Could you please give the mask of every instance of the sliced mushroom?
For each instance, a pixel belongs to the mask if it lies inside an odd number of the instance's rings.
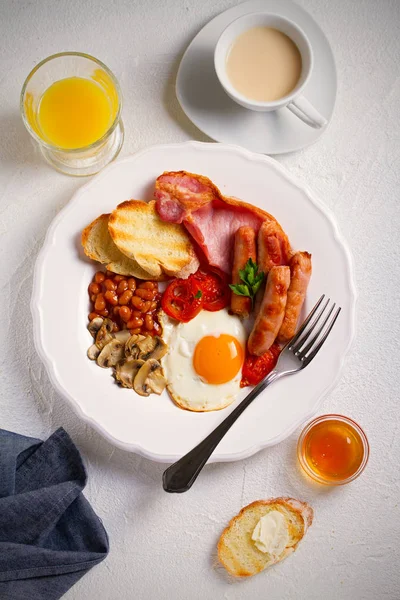
[[[113,338],[109,343],[104,346],[97,358],[97,363],[100,367],[105,368],[111,367],[115,366],[118,362],[124,358],[124,345],[119,341]]]
[[[146,361],[151,358],[158,360],[166,354],[168,347],[165,343],[160,337],[156,336],[148,336],[136,343],[140,351],[138,357]]]
[[[107,329],[110,332],[112,332],[114,328],[114,322],[110,319],[109,318],[105,318],[103,322],[103,324]]]
[[[135,334],[131,336],[130,336],[125,345],[125,354],[127,357],[131,356],[136,359],[139,358],[140,350],[137,346],[137,342],[145,339],[145,336],[143,336],[139,334]]]
[[[134,380],[134,389],[140,396],[149,396],[151,392],[153,392],[160,395],[166,386],[166,380],[163,375],[161,364],[155,359],[148,359],[139,370]]]
[[[96,346],[101,350],[113,339],[113,335],[111,333],[115,324],[109,319],[105,319],[102,324],[96,335]]]
[[[91,321],[87,327],[92,336],[95,338],[97,333],[101,327],[103,323],[104,319],[101,317],[97,317]]]
[[[131,336],[130,331],[127,329],[123,330],[121,330],[115,333],[114,334],[114,338],[123,343],[124,345]]]
[[[88,349],[87,354],[88,358],[91,360],[96,360],[99,355],[101,351],[100,348],[98,348],[96,344],[94,344]]]
[[[115,372],[115,377],[118,382],[124,387],[129,388],[133,388],[133,383],[137,373],[141,367],[144,364],[144,360],[133,359],[132,357],[129,357],[125,360],[120,362],[116,365]]]
[[[151,355],[156,346],[156,341],[150,336],[148,336],[141,340],[137,343],[137,347],[139,348],[139,357],[144,360],[146,361]]]

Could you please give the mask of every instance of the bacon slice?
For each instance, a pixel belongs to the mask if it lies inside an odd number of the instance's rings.
[[[234,256],[232,274],[232,283],[237,284],[241,282],[239,274],[239,270],[243,270],[250,257],[256,263],[256,253],[255,232],[253,228],[245,226],[241,226],[237,231],[235,235],[234,248]],[[251,309],[251,298],[232,293],[231,298],[231,312],[241,317],[246,318],[249,316]]]
[[[274,342],[282,324],[284,317],[287,298],[287,293],[290,283],[290,270],[288,266],[273,266],[269,272],[265,291],[261,306],[252,331],[248,340],[248,349],[250,353],[259,356],[265,353],[271,347]]]
[[[279,331],[278,337],[278,341],[282,343],[288,342],[295,334],[301,310],[304,302],[307,289],[312,271],[311,255],[307,252],[297,252],[291,258],[289,264],[291,275],[291,280],[287,295],[287,300],[283,322]]]
[[[176,223],[180,223],[189,216],[192,210],[195,211],[215,200],[219,199],[221,195],[217,187],[207,178],[200,175],[196,175],[183,171],[177,172],[166,172],[156,180],[155,189],[155,197],[157,201],[157,211],[162,220]]]
[[[157,179],[154,194],[157,201],[157,211],[162,220],[178,223],[183,223],[202,251],[211,266],[215,266],[230,274],[231,259],[233,254],[234,236],[237,230],[243,226],[252,227],[257,234],[263,222],[274,222],[289,246],[287,238],[277,221],[268,213],[252,205],[233,198],[224,197],[213,183],[206,177],[182,171],[176,172],[166,172]]]

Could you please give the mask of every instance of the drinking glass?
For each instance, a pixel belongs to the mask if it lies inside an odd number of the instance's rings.
[[[119,153],[123,144],[124,130],[121,118],[122,102],[122,95],[117,79],[104,63],[87,54],[76,52],[63,52],[51,56],[43,60],[30,72],[23,86],[20,99],[20,108],[23,121],[29,133],[37,143],[46,161],[57,170],[68,175],[79,176],[87,176],[96,173],[115,158]],[[100,139],[84,147],[73,149],[65,149],[51,143],[42,136],[38,119],[40,102],[43,94],[54,82],[71,77],[77,77],[90,79],[96,82],[104,91],[109,101],[111,114],[114,118],[108,129]]]

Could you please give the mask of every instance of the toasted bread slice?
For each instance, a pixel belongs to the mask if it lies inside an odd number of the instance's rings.
[[[111,239],[108,229],[109,214],[103,214],[96,219],[82,231],[82,244],[85,254],[92,259],[106,265],[108,270],[121,275],[129,275],[140,279],[147,280],[160,279],[151,275],[146,271],[134,260],[129,258],[121,252]]]
[[[291,498],[282,497],[263,501],[256,501],[243,508],[238,515],[233,518],[220,537],[218,544],[218,556],[220,561],[230,574],[237,577],[246,577],[254,575],[285,558],[295,550],[311,524],[313,519],[313,510],[308,504]],[[252,539],[253,532],[260,519],[269,512],[277,510],[283,514],[288,528],[289,541],[280,556],[276,557],[268,553],[264,553],[257,548]]]
[[[109,220],[109,231],[114,242],[124,255],[137,261],[141,267],[155,277],[160,277],[163,272],[170,276],[179,277],[187,277],[198,269],[199,262],[189,236],[182,225],[162,221],[155,210],[155,200],[148,203],[136,200],[131,200],[122,203],[112,213]]]

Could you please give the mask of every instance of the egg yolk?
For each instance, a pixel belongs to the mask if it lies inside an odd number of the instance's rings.
[[[237,339],[227,334],[223,334],[218,337],[212,336],[205,336],[198,342],[194,350],[193,363],[196,373],[206,382],[212,384],[223,384],[233,379],[239,371],[243,363],[243,350],[241,345]]]

